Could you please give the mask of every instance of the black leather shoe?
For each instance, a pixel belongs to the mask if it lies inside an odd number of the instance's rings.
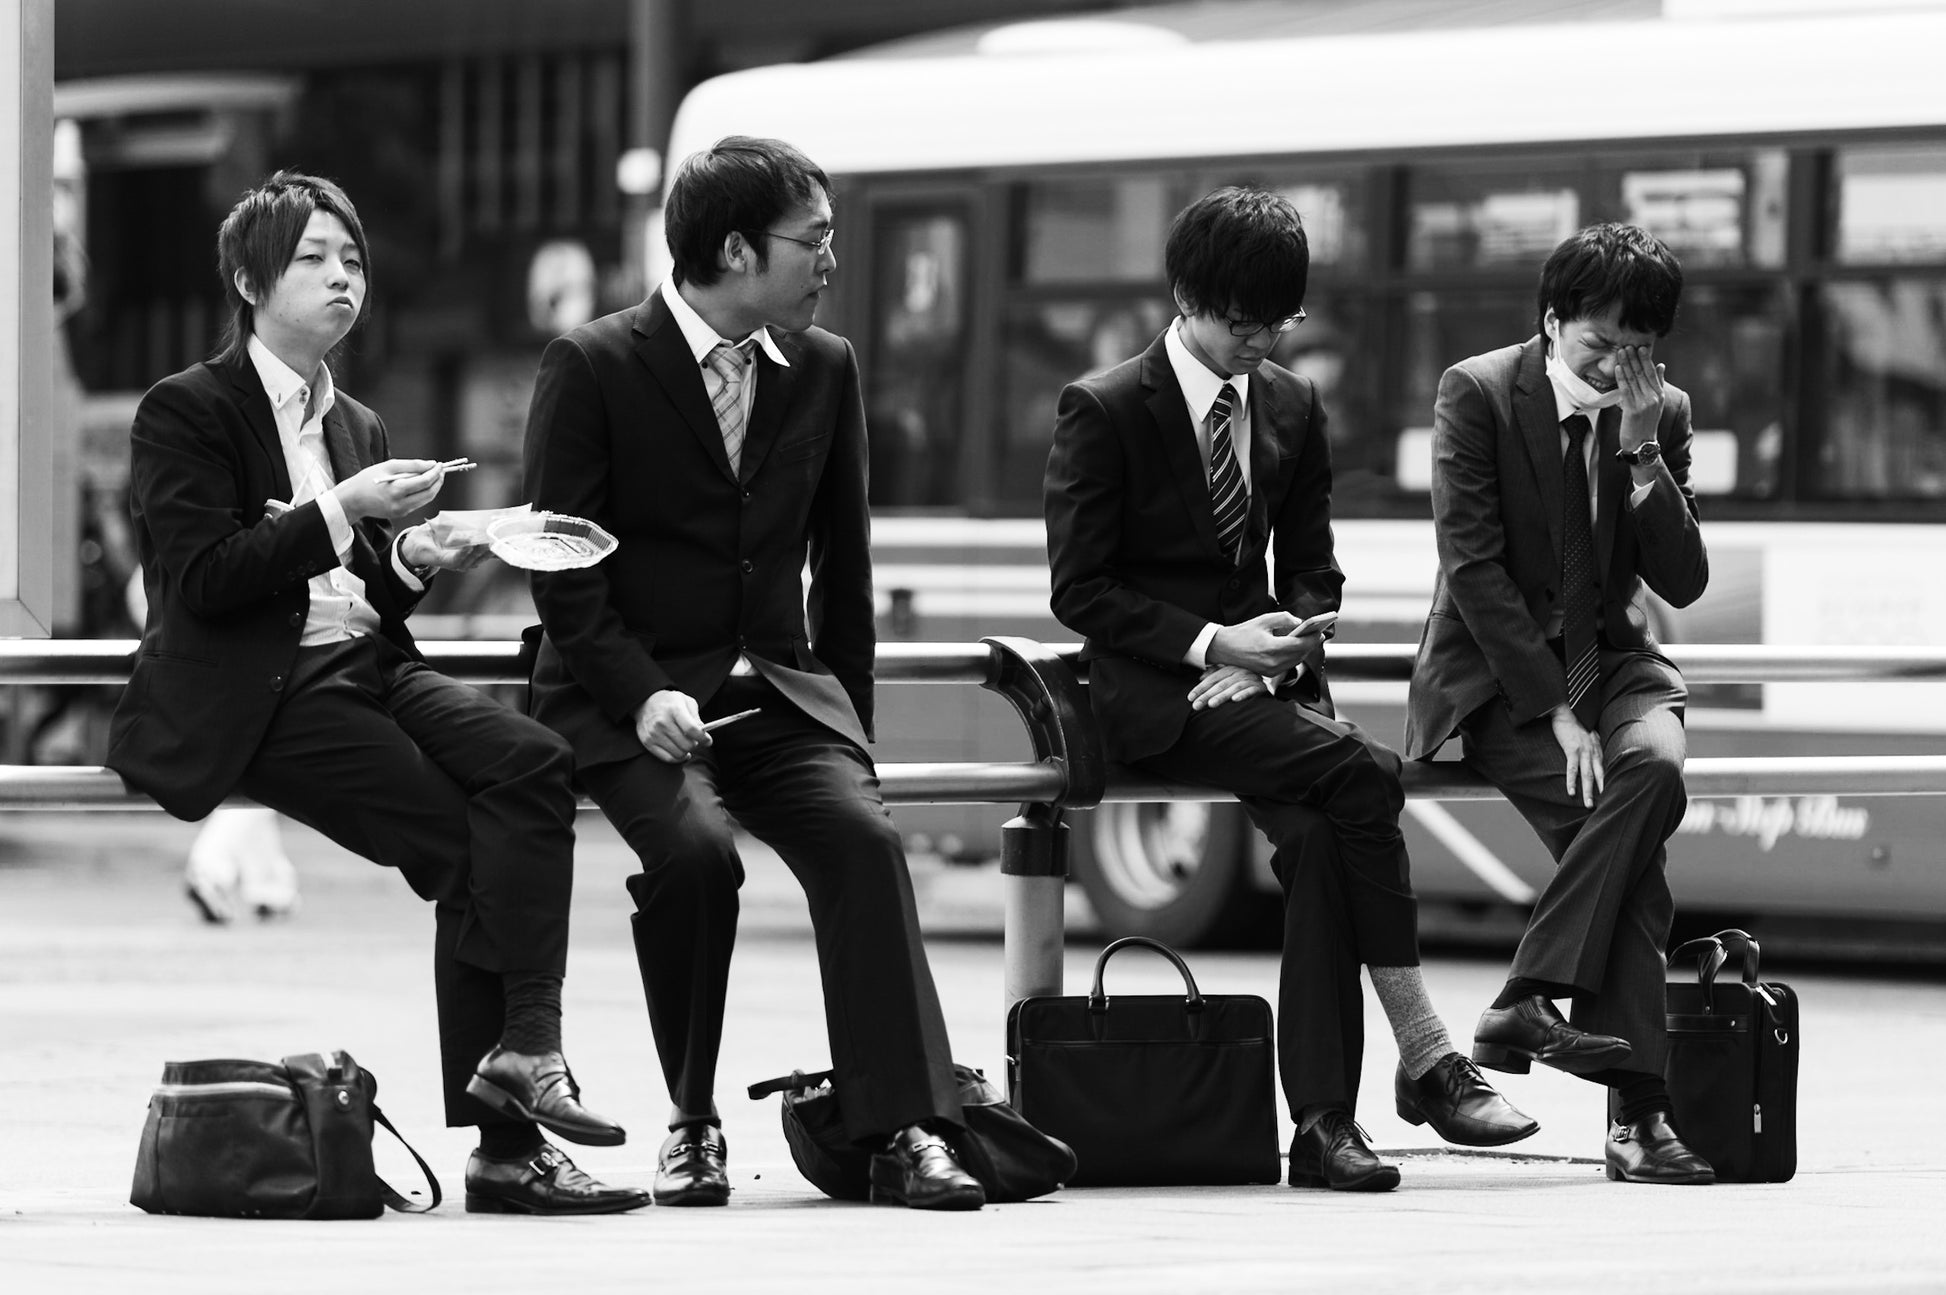
[[[731,1191],[726,1168],[727,1145],[719,1127],[705,1123],[678,1126],[661,1146],[652,1194],[657,1206],[721,1206],[727,1204]]]
[[[1325,1187],[1340,1191],[1386,1191],[1395,1188],[1401,1179],[1397,1167],[1382,1162],[1369,1146],[1364,1133],[1347,1112],[1332,1109],[1320,1117],[1308,1132],[1298,1131],[1291,1144],[1288,1182],[1295,1187]]]
[[[1609,1180],[1670,1185],[1708,1185],[1717,1181],[1713,1168],[1680,1140],[1664,1112],[1654,1112],[1630,1124],[1615,1123],[1611,1126],[1605,1148],[1606,1174]]]
[[[1584,1074],[1617,1065],[1631,1054],[1631,1045],[1621,1038],[1587,1033],[1567,1023],[1549,998],[1538,994],[1525,997],[1504,1008],[1489,1008],[1484,1012],[1476,1028],[1472,1059],[1480,1065],[1510,1073],[1528,1073],[1532,1060],[1574,1074]]]
[[[965,1171],[957,1162],[948,1144],[940,1137],[915,1124],[895,1134],[886,1151],[873,1155],[870,1168],[872,1201],[901,1204],[916,1209],[951,1210],[977,1210],[985,1204],[985,1192],[980,1182]]]
[[[1528,1137],[1539,1131],[1539,1123],[1514,1107],[1485,1081],[1475,1064],[1456,1052],[1447,1054],[1418,1080],[1409,1079],[1402,1065],[1395,1071],[1395,1099],[1398,1116],[1413,1125],[1429,1124],[1446,1141],[1457,1145],[1486,1147],[1505,1145]]]
[[[582,1215],[626,1212],[650,1204],[650,1194],[639,1189],[605,1186],[578,1168],[556,1147],[544,1143],[535,1155],[502,1160],[475,1150],[469,1158],[464,1176],[466,1212],[548,1215]]]
[[[587,1110],[579,1102],[579,1091],[561,1053],[522,1054],[495,1047],[479,1064],[465,1091],[499,1113],[540,1124],[568,1140],[586,1145],[611,1146],[624,1144],[626,1136],[622,1127]]]

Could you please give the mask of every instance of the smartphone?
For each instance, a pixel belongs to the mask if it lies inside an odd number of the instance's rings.
[[[1327,639],[1333,636],[1339,615],[1338,611],[1325,611],[1305,619],[1290,631],[1291,636],[1300,636],[1316,633]]]

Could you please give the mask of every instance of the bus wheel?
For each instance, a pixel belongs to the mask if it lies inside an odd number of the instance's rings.
[[[1105,939],[1138,933],[1183,947],[1229,945],[1274,931],[1278,903],[1254,890],[1247,861],[1248,820],[1240,806],[1220,803],[1170,802],[1103,805],[1090,815],[1073,856],[1073,872],[1091,903]]]

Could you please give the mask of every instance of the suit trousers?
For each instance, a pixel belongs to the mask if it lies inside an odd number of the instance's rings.
[[[1355,1108],[1362,1065],[1363,1017],[1360,965],[1417,965],[1416,902],[1409,880],[1409,861],[1397,821],[1403,806],[1398,756],[1348,722],[1332,719],[1292,701],[1259,695],[1191,713],[1179,740],[1166,751],[1135,763],[1159,776],[1223,788],[1235,794],[1273,846],[1272,865],[1284,892],[1284,921],[1277,1010],[1279,1069],[1293,1119],[1315,1105]]]
[[[238,791],[299,821],[366,859],[397,869],[417,894],[435,905],[434,967],[447,1123],[454,1125],[494,1123],[504,1119],[463,1091],[479,1060],[499,1041],[504,1024],[503,973],[565,971],[573,863],[572,756],[565,741],[543,726],[408,657],[385,638],[362,637],[300,650],[265,739],[243,774]]]
[[[961,1116],[946,1027],[919,930],[913,891],[899,835],[884,805],[872,761],[855,745],[807,716],[762,678],[732,676],[701,710],[705,720],[760,706],[761,714],[722,728],[687,764],[672,764],[648,755],[582,769],[581,781],[640,859],[642,871],[627,882],[637,910],[632,921],[650,1022],[672,1102],[672,1124],[716,1118],[714,1087],[744,872],[733,834],[739,825],[777,851],[805,891],[817,950],[834,1078],[848,1135],[862,1143],[932,1118],[959,1124]]]
[[[1565,790],[1565,757],[1546,718],[1517,726],[1502,703],[1493,702],[1470,715],[1460,727],[1465,760],[1494,782],[1533,827],[1558,866],[1541,894],[1513,960],[1511,975],[1574,986],[1573,1022],[1579,1029],[1626,1038],[1633,1048],[1625,1069],[1661,1075],[1666,1058],[1665,955],[1675,905],[1665,876],[1666,842],[1681,823],[1688,802],[1683,782],[1686,689],[1675,667],[1657,654],[1617,651],[1603,644],[1600,654],[1602,705],[1598,723],[1604,751],[1605,785],[1591,810]]]

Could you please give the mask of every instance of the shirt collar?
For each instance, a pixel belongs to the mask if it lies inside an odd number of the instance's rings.
[[[674,281],[670,279],[662,283],[661,292],[688,345],[693,357],[700,367],[718,343],[737,344],[720,337],[681,295]],[[766,327],[761,326],[747,336],[744,341],[754,338],[773,362],[784,367],[789,367],[789,362],[771,337]]]
[[[1215,374],[1192,354],[1179,335],[1182,322],[1180,318],[1173,322],[1165,335],[1165,348],[1193,421],[1199,426],[1206,420],[1225,382],[1234,387],[1239,410],[1247,409],[1249,374],[1236,375],[1225,378]]]
[[[274,410],[280,413],[294,400],[299,402],[300,411],[307,394],[308,382],[271,351],[253,332],[247,344],[247,351]],[[335,403],[335,388],[328,365],[320,364],[319,369],[318,390],[312,403],[317,418],[321,419]]]
[[[1557,421],[1562,423],[1575,414],[1584,412],[1559,382],[1555,381],[1550,374],[1549,380],[1557,410]],[[1585,411],[1591,426],[1598,420],[1599,410]]]

